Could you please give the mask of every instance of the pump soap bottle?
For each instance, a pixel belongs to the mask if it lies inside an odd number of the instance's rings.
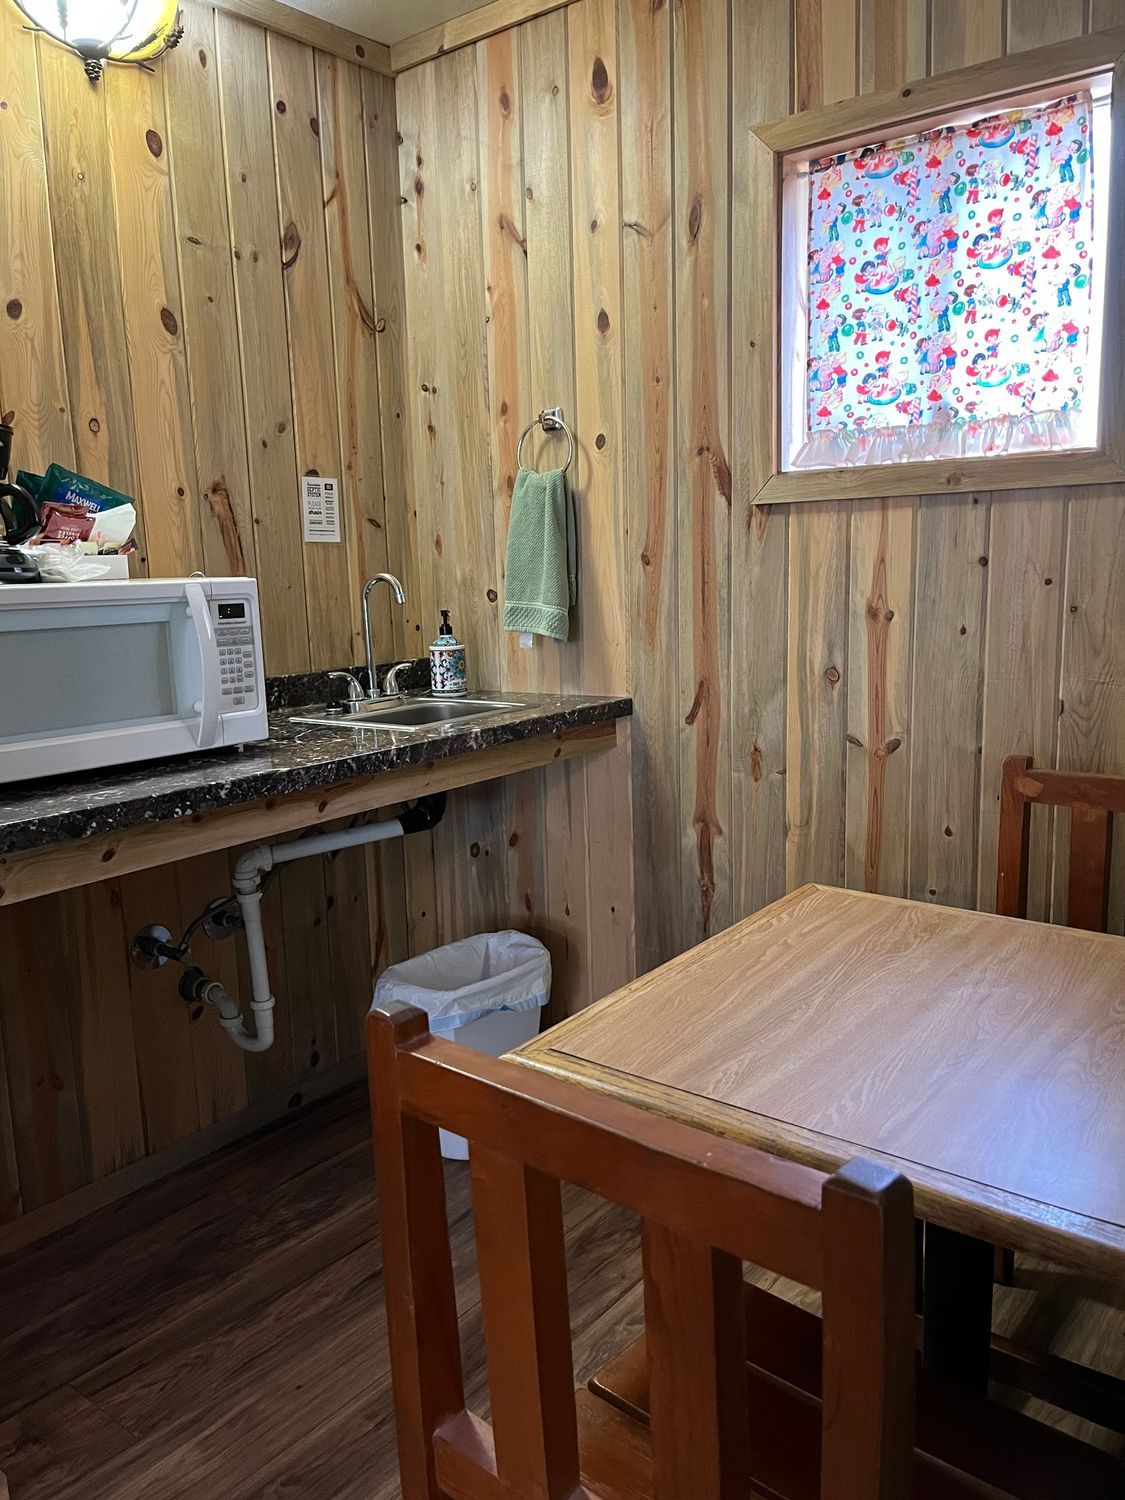
[[[452,696],[463,695],[466,691],[466,655],[464,645],[457,640],[453,632],[448,610],[442,609],[439,634],[429,649],[431,672],[431,690],[434,695]]]

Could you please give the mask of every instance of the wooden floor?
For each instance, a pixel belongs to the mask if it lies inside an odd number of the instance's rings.
[[[246,1497],[391,1500],[398,1495],[380,1279],[379,1239],[364,1099],[352,1090],[319,1109],[155,1185],[41,1246],[0,1262],[0,1465],[15,1500],[159,1500],[185,1496],[230,1500]],[[568,1189],[567,1216],[577,1374],[582,1379],[640,1331],[639,1250],[631,1217]],[[1125,1375],[1125,1290],[1085,1283],[1076,1299],[1073,1279],[1048,1267],[1029,1266],[998,1299],[998,1325],[1055,1351]],[[481,1410],[486,1406],[466,1170],[451,1164],[447,1173],[467,1373]]]

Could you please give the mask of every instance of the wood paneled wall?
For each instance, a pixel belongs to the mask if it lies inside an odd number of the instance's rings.
[[[358,589],[367,575],[402,552],[401,404],[393,399],[401,328],[395,294],[400,280],[393,184],[383,166],[395,148],[393,84],[382,76],[200,3],[185,6],[185,41],[153,70],[111,68],[99,86],[88,85],[72,53],[24,29],[13,6],[0,7],[0,178],[6,193],[0,236],[0,409],[12,417],[19,466],[34,469],[58,459],[138,497],[142,531],[139,570],[159,577],[206,570],[258,575],[268,672],[277,674],[361,659]],[[298,479],[311,471],[341,478],[345,526],[341,544],[303,544]],[[392,617],[382,599],[377,638],[382,659],[417,648],[415,600]],[[386,374],[388,400],[380,402],[380,365]]]
[[[138,497],[141,545],[133,571],[167,577],[196,569],[258,576],[267,674],[347,664],[362,658],[358,592],[372,570],[401,567],[410,536],[403,494],[402,312],[393,83],[383,76],[201,3],[184,6],[185,40],[151,71],[113,67],[92,87],[74,55],[24,29],[15,7],[0,2],[0,409],[14,425],[18,466],[37,470],[56,459]],[[377,969],[406,950],[406,899],[401,848],[298,865],[271,896],[271,962],[278,993],[279,1043],[263,1057],[245,1057],[175,998],[175,973],[144,974],[128,965],[127,940],[141,924],[160,921],[176,931],[230,883],[226,857],[209,857],[27,905],[3,917],[3,947],[13,957],[0,977],[0,1220],[38,1209],[228,1120],[258,1121],[330,1083],[361,1050],[360,1023]],[[341,478],[345,536],[341,544],[303,544],[298,480],[310,471]],[[417,590],[393,616],[383,590],[376,626],[379,659],[418,653]],[[236,946],[200,944],[199,960],[236,981]]]
[[[608,73],[587,97],[566,87],[569,69],[586,72],[600,54],[612,55],[616,22],[612,0],[585,4],[550,14],[414,69],[397,79],[409,440],[407,478],[426,638],[446,606],[468,647],[471,678],[483,687],[548,692],[619,690],[627,679],[627,611],[623,592],[625,520],[621,507],[622,335],[616,108]],[[624,844],[622,764],[601,756],[548,771],[524,784],[496,783],[491,796],[456,806],[434,836],[434,870],[412,871],[411,913],[431,910],[447,933],[470,932],[508,903],[552,948],[557,1003],[564,1011],[586,1004],[621,984],[632,968],[631,904],[612,895],[631,881],[632,850]],[[584,502],[580,568],[587,579],[577,638],[564,649],[541,641],[529,652],[500,630],[501,562],[514,479],[517,440],[529,413],[559,403],[581,437],[577,462]],[[573,173],[571,160],[587,160],[589,172]],[[434,882],[428,902],[419,893],[425,881]],[[529,439],[527,455],[548,451]],[[589,860],[599,861],[592,886]]]
[[[462,600],[461,622],[483,683],[631,689],[636,699],[634,788],[640,964],[647,968],[810,878],[984,909],[992,904],[1001,760],[1018,749],[1047,764],[1125,771],[1125,495],[1118,489],[992,494],[757,508],[771,395],[764,273],[747,258],[749,126],[765,119],[1125,20],[1120,0],[582,0],[399,76],[413,501],[427,607]],[[514,435],[540,407],[559,402],[576,425],[580,451],[576,481],[582,547],[577,639],[521,654],[499,629],[507,508],[514,476]],[[1045,821],[1037,830],[1034,913],[1064,917],[1053,878],[1062,830]],[[566,824],[558,820],[547,857],[564,857]],[[1121,926],[1123,886],[1118,878],[1114,920]]]
[[[450,606],[482,687],[633,692],[638,942],[646,968],[810,878],[966,905],[991,904],[1000,760],[1013,749],[1068,766],[1125,772],[1125,494],[1103,489],[754,508],[768,417],[764,279],[747,257],[748,126],[767,117],[1125,20],[1119,0],[577,0],[571,5],[414,68],[391,85],[377,75],[193,2],[184,45],[150,74],[119,69],[91,90],[72,57],[24,33],[10,7],[0,7],[0,409],[14,412],[21,467],[61,458],[140,495],[147,570],[248,568],[260,576],[270,672],[355,658],[361,577],[388,563],[407,583],[409,609],[379,618],[380,655],[412,653]],[[600,756],[456,797],[435,837],[383,849],[383,875],[359,853],[293,876],[274,893],[274,949],[288,1035],[266,1059],[233,1058],[121,959],[126,929],[191,911],[226,875],[197,862],[22,909],[0,1008],[0,1217],[41,1203],[326,1070],[352,1048],[353,1004],[384,957],[511,920],[551,945],[561,1007],[584,1005],[627,977],[628,775],[622,761]],[[576,429],[581,591],[572,642],[524,651],[500,630],[503,554],[519,430],[540,407],[560,403]],[[343,477],[348,540],[336,549],[301,544],[296,480],[310,469]],[[1037,828],[1033,911],[1063,917],[1053,877],[1066,829],[1045,819]],[[560,451],[548,438],[530,446],[541,462]]]
[[[566,276],[568,94],[545,75],[535,85],[548,103],[533,150],[559,186],[525,214],[521,134],[504,108],[487,111],[459,84],[451,100],[428,92],[426,124],[457,186],[435,196],[411,233],[428,251],[404,264],[394,84],[378,74],[194,0],[185,7],[186,38],[150,72],[114,67],[92,88],[74,56],[24,30],[13,7],[0,3],[0,411],[12,414],[21,468],[62,460],[139,497],[142,573],[251,572],[259,581],[268,674],[361,660],[360,585],[388,565],[407,585],[405,611],[379,592],[378,657],[418,656],[432,633],[439,596],[474,642],[486,682],[574,691],[591,673],[558,655],[550,669],[501,647],[489,578],[508,493],[492,501],[491,472],[511,463],[514,415],[528,383],[576,385],[569,302],[557,304],[554,327],[529,331],[522,238],[530,235],[545,288]],[[279,1038],[270,1053],[247,1057],[224,1040],[209,1012],[193,1014],[175,997],[176,972],[143,973],[128,963],[128,940],[142,924],[161,922],[176,932],[230,884],[227,858],[213,855],[7,910],[0,929],[0,1224],[27,1213],[46,1224],[152,1173],[258,1122],[355,1071],[374,977],[389,960],[474,932],[518,924],[551,946],[560,1013],[608,992],[633,974],[628,725],[619,750],[453,794],[437,834],[293,865],[269,893],[267,923]],[[341,545],[302,543],[297,481],[308,472],[341,476],[345,524]],[[478,130],[507,168],[486,184],[489,229],[461,212],[460,194],[476,193]],[[596,329],[576,361],[582,374],[598,368],[607,429],[618,423],[619,367],[604,362]],[[198,937],[192,955],[246,994],[240,942],[212,944]],[[406,337],[406,282],[444,304],[443,325]],[[436,422],[428,470],[404,444],[408,409],[420,434]],[[504,35],[486,46],[498,97],[514,53]],[[486,256],[493,290],[491,333],[481,316],[476,275]],[[484,384],[507,392],[512,417],[491,422]],[[600,616],[582,661],[604,661],[607,635]],[[420,550],[414,506],[445,536]],[[619,560],[624,526],[613,522],[602,543]],[[443,68],[459,79],[476,64],[470,51]],[[591,150],[607,128],[599,108],[590,109]],[[621,608],[611,607],[618,650],[625,635]],[[408,401],[408,368],[421,399]]]

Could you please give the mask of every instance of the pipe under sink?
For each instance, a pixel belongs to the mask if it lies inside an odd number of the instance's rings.
[[[465,698],[447,701],[433,698],[403,699],[389,704],[378,700],[361,701],[355,704],[314,709],[290,718],[292,723],[359,729],[381,727],[403,732],[421,732],[434,726],[527,706],[519,702]]]

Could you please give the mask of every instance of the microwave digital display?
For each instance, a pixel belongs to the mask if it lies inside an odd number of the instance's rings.
[[[225,620],[246,619],[246,606],[243,602],[231,603],[220,602],[218,606],[218,620]]]

